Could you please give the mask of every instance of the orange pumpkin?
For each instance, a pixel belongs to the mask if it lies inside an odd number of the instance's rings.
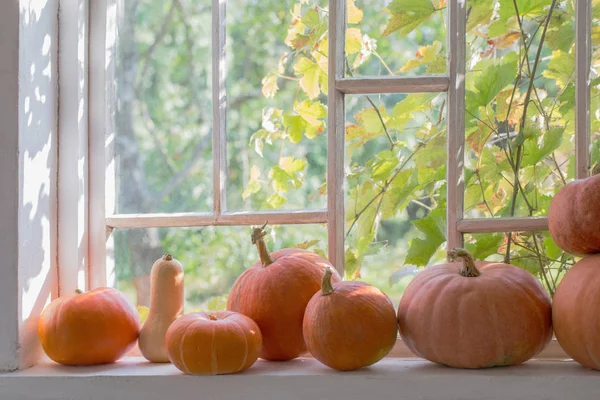
[[[548,213],[548,224],[551,235],[558,247],[567,252],[578,255],[586,255],[600,252],[600,232],[594,222],[600,220],[600,210],[597,206],[600,201],[600,174],[596,174],[600,168],[598,164],[594,169],[595,175],[585,179],[581,179],[570,182],[559,190],[551,201]]]
[[[569,269],[559,284],[554,296],[552,313],[554,329],[557,340],[566,353],[577,362],[589,368],[600,370],[600,318],[597,307],[600,303],[600,254],[587,257],[579,261]]]
[[[551,305],[550,298],[540,283],[530,272],[508,264],[489,262],[475,262],[470,254],[464,249],[455,249],[448,252],[448,260],[463,259],[462,263],[452,262],[438,265],[424,270],[409,284],[402,297],[398,311],[400,333],[408,348],[418,355],[430,361],[458,368],[481,368],[497,366],[515,365],[526,361],[545,348],[552,336]]]
[[[140,318],[135,308],[123,294],[116,289],[103,287],[84,293],[79,291],[75,294],[60,297],[49,304],[42,313],[38,325],[38,333],[42,347],[47,355],[55,362],[68,365],[91,365],[109,363],[116,361],[126,354],[135,344],[140,330]]]
[[[308,350],[317,360],[334,369],[341,370],[353,370],[374,364],[388,354],[396,342],[398,331],[396,315],[392,302],[381,290],[362,282],[351,281],[331,284],[332,270],[328,267],[323,278],[321,291],[317,292],[309,302],[304,316],[303,331]]]
[[[264,242],[266,223],[264,227],[254,229],[252,235],[252,243],[257,245],[260,261],[247,270],[236,280],[228,297],[227,310],[239,312],[253,319],[260,327],[263,337],[263,350],[260,357],[267,360],[289,360],[297,357],[306,351],[302,330],[303,319],[306,306],[311,298],[320,288],[322,277],[326,267],[331,265],[327,260],[312,252],[293,248],[285,249],[269,253]],[[332,278],[333,282],[341,281],[336,271]]]
[[[258,358],[262,345],[262,335],[256,323],[249,318],[241,314],[227,311],[217,312],[199,312],[188,314],[176,320],[170,325],[165,338],[166,347],[169,359],[176,367],[187,374],[205,375],[230,374],[240,372],[252,366]]]

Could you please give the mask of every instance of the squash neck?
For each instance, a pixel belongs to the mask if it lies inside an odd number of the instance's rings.
[[[447,252],[448,260],[452,262],[458,259],[462,259],[463,265],[459,272],[461,276],[468,277],[476,277],[480,275],[480,271],[476,268],[475,262],[472,255],[465,249],[459,248],[455,248]]]
[[[259,255],[262,266],[266,267],[271,264],[275,261],[269,253],[263,238],[268,234],[264,229],[268,223],[265,223],[262,227],[253,229],[251,239],[252,239],[252,243],[256,245]]]
[[[326,267],[326,269],[323,277],[321,286],[322,292],[321,291],[322,296],[324,296],[331,295],[335,290],[333,287],[331,280],[332,276],[332,271],[330,267]]]

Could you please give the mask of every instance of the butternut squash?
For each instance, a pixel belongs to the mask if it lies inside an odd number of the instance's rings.
[[[166,333],[171,323],[183,314],[184,294],[183,268],[180,262],[175,259],[169,254],[165,254],[162,258],[157,260],[154,264],[151,271],[151,285],[150,306],[147,319],[141,330],[138,344],[142,355],[149,361],[157,363],[164,363],[169,362],[165,341]]]

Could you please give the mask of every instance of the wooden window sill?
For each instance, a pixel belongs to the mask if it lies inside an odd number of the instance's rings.
[[[598,383],[600,372],[588,370],[571,361],[534,360],[519,366],[478,370],[459,370],[433,364],[420,359],[389,357],[369,368],[351,372],[338,372],[325,367],[314,359],[302,358],[287,362],[267,362],[260,360],[250,369],[241,374],[203,377],[185,375],[169,364],[152,364],[139,357],[128,357],[115,364],[90,367],[67,367],[47,362],[23,371],[0,374],[0,399],[54,400],[73,399],[121,399],[136,400],[188,398],[203,399],[317,400],[321,399],[334,400],[415,399],[475,399],[480,400],[535,399],[596,399],[600,387]]]

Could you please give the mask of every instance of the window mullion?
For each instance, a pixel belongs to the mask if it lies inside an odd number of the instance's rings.
[[[463,219],[464,188],[463,171],[464,163],[465,107],[466,19],[466,1],[452,0],[448,2],[448,21],[449,31],[448,35],[449,63],[448,67],[450,80],[448,92],[447,125],[447,152],[448,156],[447,175],[447,248],[462,247],[463,243],[462,233],[457,229],[457,222]]]
[[[225,48],[226,40],[226,0],[212,0],[212,84],[213,106],[213,210],[215,215],[221,215],[226,209],[226,185],[227,173],[226,130],[226,111],[227,107],[226,96],[226,52]]]
[[[328,147],[327,182],[328,204],[328,245],[329,259],[343,277],[344,270],[344,235],[345,219],[344,196],[344,158],[345,148],[344,135],[345,113],[344,94],[336,88],[336,81],[344,76],[345,42],[345,30],[346,20],[345,11],[346,5],[344,0],[329,0],[329,45],[328,54],[333,56],[328,57]]]
[[[581,179],[589,176],[590,164],[590,85],[589,81],[591,60],[591,0],[576,0],[576,79],[575,86],[576,90],[575,149],[576,171],[576,178]]]

